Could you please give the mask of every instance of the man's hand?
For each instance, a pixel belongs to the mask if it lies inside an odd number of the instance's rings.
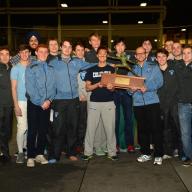
[[[102,88],[104,86],[100,83],[102,82],[98,82],[97,84],[99,88]]]
[[[110,83],[107,84],[107,89],[113,91],[114,90],[114,86]]]
[[[86,96],[82,95],[80,95],[79,98],[80,101],[87,101],[87,100]]]
[[[117,66],[115,64],[111,64],[109,65],[115,68]]]
[[[18,116],[22,116],[22,112],[19,106],[15,106],[14,111],[15,111],[15,115]]]
[[[48,109],[51,103],[49,100],[48,100],[44,101],[44,102],[41,106],[43,110],[44,110]]]
[[[139,89],[135,87],[131,87],[127,89],[129,90],[129,91],[133,93],[137,91]]]
[[[141,90],[142,93],[145,93],[147,89],[144,85],[140,90]]]

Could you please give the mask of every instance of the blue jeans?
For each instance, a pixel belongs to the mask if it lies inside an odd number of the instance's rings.
[[[191,158],[192,158],[192,104],[190,103],[179,103],[178,106],[178,110],[180,125],[181,132],[181,136],[183,147],[184,152],[186,157]]]

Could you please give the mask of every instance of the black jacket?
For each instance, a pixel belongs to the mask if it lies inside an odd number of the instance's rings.
[[[163,74],[163,78],[164,82],[162,87],[158,90],[158,94],[160,101],[160,106],[162,110],[168,109],[172,106],[177,103],[178,86],[176,76],[176,72],[173,64],[172,63],[168,63],[168,66],[166,70],[164,71],[161,70],[162,74]]]
[[[178,86],[178,102],[185,103],[192,103],[192,87],[191,89],[192,81],[192,62],[187,65],[182,61],[183,62],[178,62],[175,66],[177,78]]]
[[[4,64],[0,63],[0,107],[8,106],[7,107],[14,105],[13,104],[11,89],[11,85],[10,74],[11,66],[10,64],[7,70],[7,66]]]
[[[93,49],[91,49],[91,50],[85,53],[85,61],[91,63],[98,63],[99,61],[97,57],[97,54],[95,50]]]

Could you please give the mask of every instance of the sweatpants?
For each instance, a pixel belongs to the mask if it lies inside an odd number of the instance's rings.
[[[102,120],[103,124],[103,127],[106,134],[107,145],[108,155],[111,156],[115,156],[116,154],[116,145],[115,126],[115,105],[113,101],[109,101],[111,102],[91,102],[89,103],[88,112],[87,127],[85,139],[85,145],[84,154],[89,156],[93,154],[93,148],[94,140],[97,128],[98,128],[100,120]]]
[[[27,118],[27,101],[18,101],[18,104],[21,110],[22,114],[22,116],[16,116],[17,122],[17,131],[16,138],[17,142],[18,150],[19,153],[23,153],[23,148],[26,148],[27,132],[28,127]]]

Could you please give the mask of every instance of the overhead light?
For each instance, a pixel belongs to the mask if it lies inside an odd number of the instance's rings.
[[[137,22],[139,23],[137,24],[143,24],[143,21],[141,20]]]
[[[62,2],[61,7],[65,8],[69,6],[65,3],[63,3]]]
[[[158,40],[159,39],[154,39],[154,42],[157,42]]]
[[[181,31],[184,31],[182,32],[186,31],[186,28],[182,28]]]
[[[107,20],[103,20],[102,22],[103,24],[107,24],[109,22]]]
[[[115,42],[113,41],[115,40],[111,39],[111,43]]]
[[[141,5],[139,6],[144,7],[148,5],[146,4],[148,3],[144,2],[139,4]]]

